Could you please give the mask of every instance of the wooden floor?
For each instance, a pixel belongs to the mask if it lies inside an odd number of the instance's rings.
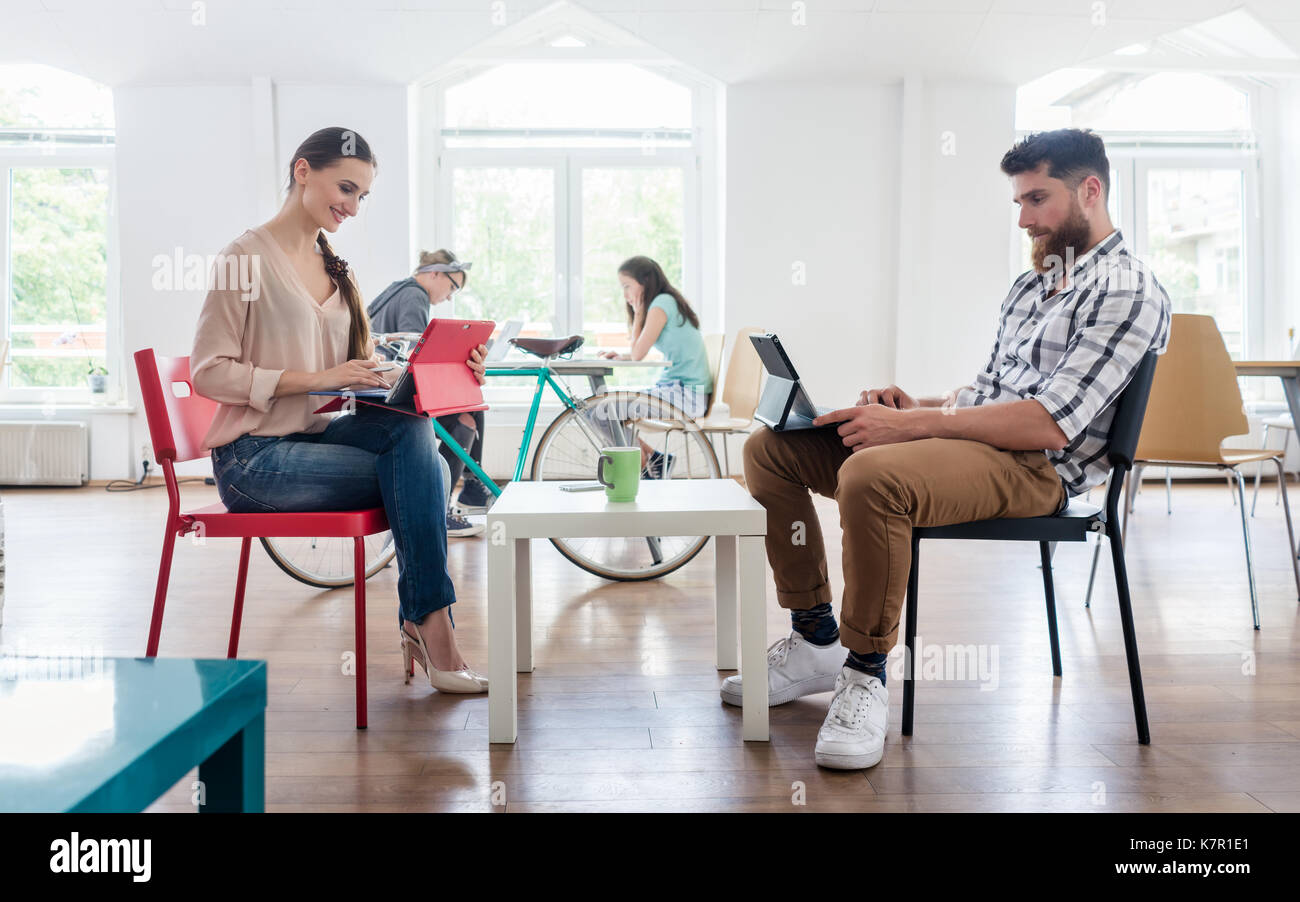
[[[1223,484],[1178,486],[1172,517],[1165,515],[1162,485],[1150,483],[1130,524],[1130,572],[1152,735],[1150,747],[1137,745],[1110,565],[1102,563],[1093,609],[1082,607],[1091,547],[1060,545],[1055,563],[1064,676],[1052,678],[1037,549],[1034,545],[934,542],[922,545],[919,633],[924,647],[975,646],[996,669],[981,680],[927,680],[918,684],[915,736],[900,737],[901,682],[891,680],[890,724],[883,762],[864,772],[828,772],[813,765],[813,745],[830,697],[825,693],[771,709],[772,742],[742,743],[739,710],[720,703],[712,660],[713,545],[678,573],[650,584],[611,584],[586,575],[541,542],[534,543],[536,671],[519,677],[519,741],[513,748],[487,747],[487,697],[443,696],[418,682],[404,686],[395,627],[395,569],[369,581],[370,728],[354,729],[352,679],[342,675],[341,659],[352,647],[351,591],[322,592],[293,582],[254,545],[240,654],[269,661],[266,802],[271,811],[400,810],[439,811],[1300,811],[1300,618],[1281,514],[1266,486],[1252,527],[1263,630],[1252,630],[1239,517]],[[24,652],[102,645],[105,655],[143,654],[167,499],[161,489],[114,495],[91,487],[73,490],[5,489],[7,592],[0,646]],[[221,657],[225,650],[238,548],[234,540],[209,540],[205,546],[178,543],[160,652],[163,656]],[[454,608],[462,648],[470,662],[486,670],[485,547],[481,538],[452,540],[450,563],[460,602]],[[837,508],[822,500],[835,592],[842,588]],[[150,810],[189,810],[190,774]],[[775,640],[790,629],[769,582],[769,637]],[[187,506],[215,500],[214,489],[186,485]]]

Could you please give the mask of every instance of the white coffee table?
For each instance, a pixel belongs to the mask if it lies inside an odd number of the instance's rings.
[[[491,507],[487,517],[489,664],[489,742],[514,743],[517,737],[517,672],[533,672],[530,541],[535,538],[707,535],[715,537],[716,577],[716,667],[720,670],[737,670],[737,609],[739,601],[743,684],[742,736],[745,740],[768,741],[768,728],[764,541],[767,512],[736,481],[729,479],[642,480],[635,502],[608,502],[603,492],[563,492],[557,482],[512,482]]]

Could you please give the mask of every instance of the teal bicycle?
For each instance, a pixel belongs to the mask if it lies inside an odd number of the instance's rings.
[[[606,389],[604,379],[614,371],[613,361],[570,359],[582,342],[581,336],[557,339],[514,339],[514,345],[538,358],[536,363],[487,366],[488,377],[530,377],[534,380],[532,396],[512,479],[522,480],[527,467],[530,481],[593,481],[601,446],[632,445],[643,439],[667,462],[653,478],[690,479],[721,478],[721,468],[709,439],[692,418],[664,399],[644,392]],[[550,540],[561,554],[588,573],[610,580],[637,581],[659,578],[685,565],[707,544],[708,536],[651,536],[636,538],[578,537]],[[352,541],[323,538],[270,538],[261,542],[278,567],[301,582],[324,588],[352,585]],[[366,578],[387,566],[396,555],[390,533],[367,538]],[[436,420],[432,421],[438,436],[495,497],[503,491]],[[544,429],[528,461],[543,397],[548,386],[564,408]],[[591,394],[580,398],[560,378],[585,375],[590,381]]]

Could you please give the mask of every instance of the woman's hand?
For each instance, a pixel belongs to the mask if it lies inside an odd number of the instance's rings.
[[[604,359],[618,360],[619,359],[627,359],[627,356],[617,351],[608,350],[606,351],[599,352],[597,356]]]
[[[320,390],[333,390],[355,385],[372,386],[382,388],[391,388],[390,384],[384,379],[382,374],[374,372],[374,368],[382,362],[376,358],[368,359],[352,359],[343,364],[318,373]]]
[[[486,383],[485,364],[485,356],[487,352],[487,348],[485,344],[481,344],[472,351],[467,363],[473,373],[478,383],[482,385]]]

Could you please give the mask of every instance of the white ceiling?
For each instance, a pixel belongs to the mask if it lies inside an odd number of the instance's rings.
[[[1075,65],[1243,6],[1290,46],[1300,48],[1300,0],[983,0],[805,0],[805,25],[794,24],[791,0],[583,0],[579,5],[639,39],[722,81],[807,80],[842,77],[896,78],[908,70],[935,77],[966,77],[1022,83],[1054,69]],[[192,0],[0,0],[0,62],[41,62],[82,74],[109,85],[243,81],[260,74],[282,82],[409,82],[501,33],[500,10],[508,28],[549,5],[543,0],[247,0],[206,0],[206,25],[192,25]]]

